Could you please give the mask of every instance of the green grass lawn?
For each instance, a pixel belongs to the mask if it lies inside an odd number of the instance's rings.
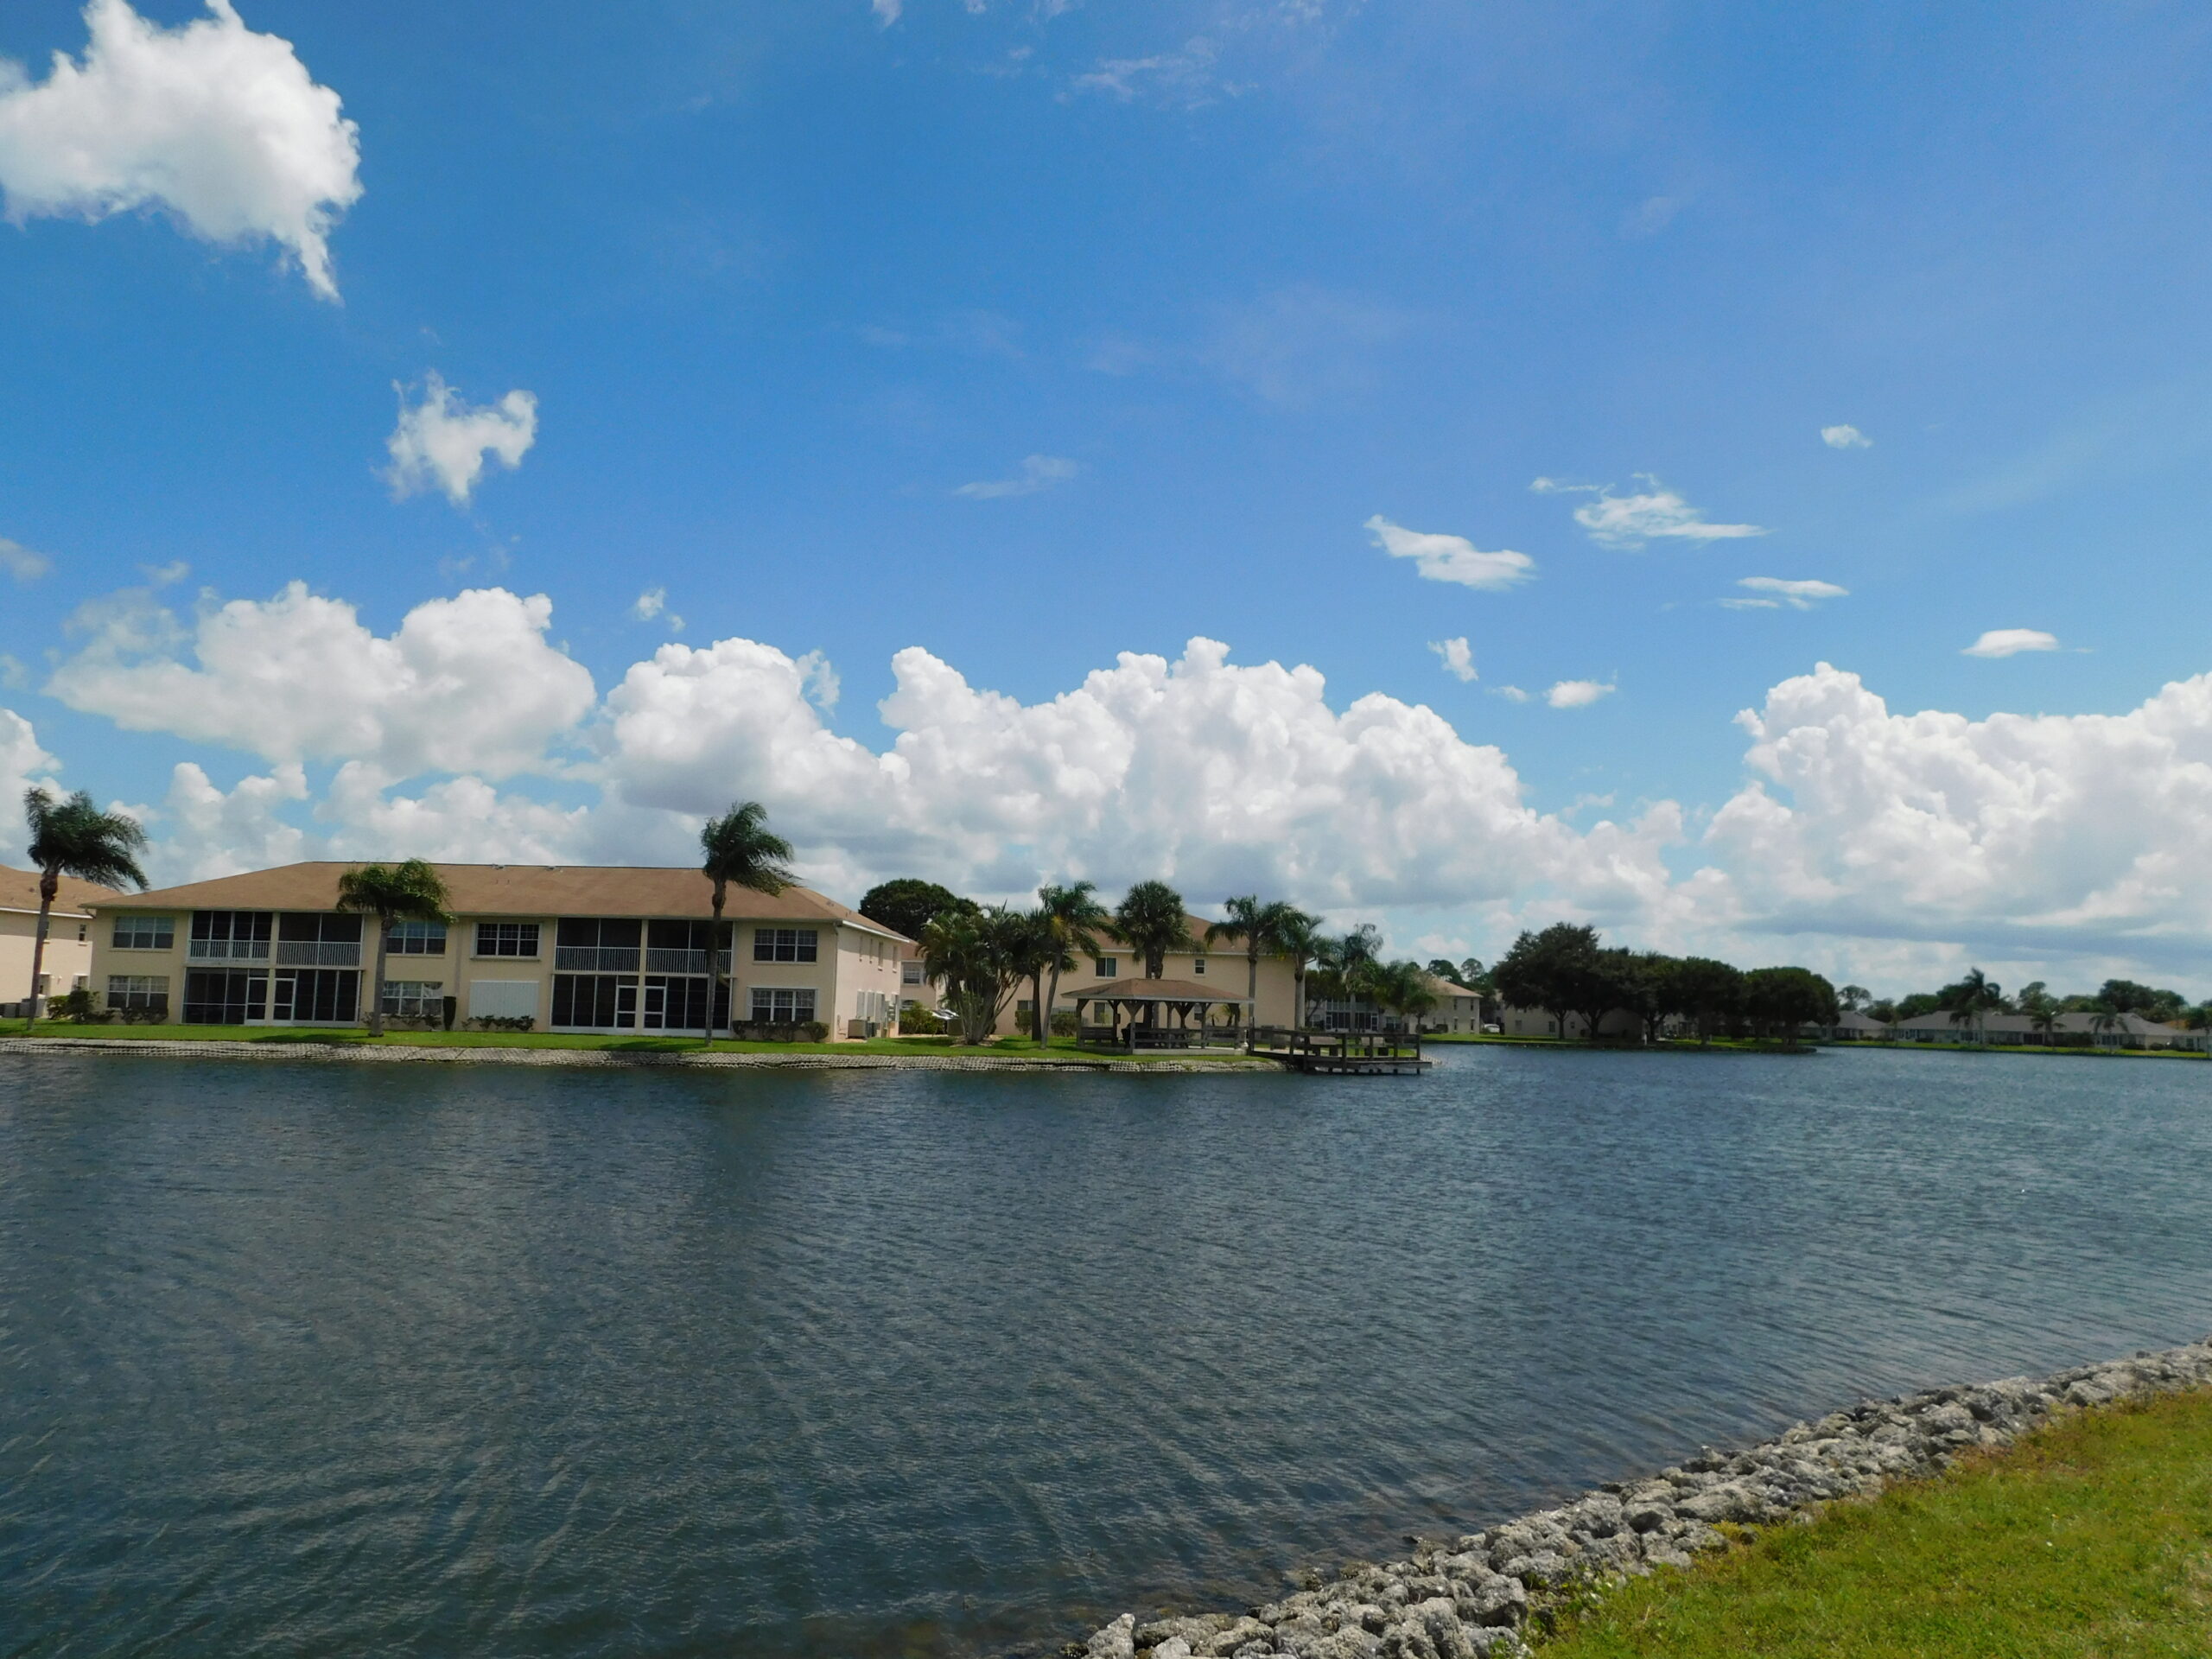
[[[134,1026],[41,1020],[38,1035],[119,1039],[280,1044],[309,1043],[350,1046],[397,1046],[442,1047],[595,1050],[644,1053],[862,1053],[1026,1058],[1079,1064],[1109,1058],[1150,1063],[1198,1059],[1215,1065],[1272,1067],[1271,1063],[1233,1054],[1169,1051],[1105,1055],[1078,1049],[1071,1039],[1055,1039],[1045,1052],[1027,1038],[1002,1038],[985,1046],[962,1046],[943,1038],[892,1038],[810,1044],[705,1039],[677,1036],[491,1032],[394,1032],[379,1040],[357,1027],[316,1028],[222,1026]],[[22,1020],[0,1020],[0,1036],[22,1036],[26,1029]]]
[[[1681,1573],[1663,1572],[1601,1597],[1540,1648],[1548,1659],[2202,1659],[2212,1653],[2212,1395],[2199,1393],[2073,1415],[1997,1457],[1973,1459],[1936,1480],[1895,1489],[1870,1502],[1838,1504],[1811,1526],[1782,1526]]]

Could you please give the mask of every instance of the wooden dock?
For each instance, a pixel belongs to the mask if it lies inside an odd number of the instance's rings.
[[[1249,1052],[1277,1060],[1298,1071],[1338,1075],[1419,1075],[1434,1065],[1422,1057],[1418,1036],[1383,1033],[1310,1031],[1268,1027],[1254,1031]]]

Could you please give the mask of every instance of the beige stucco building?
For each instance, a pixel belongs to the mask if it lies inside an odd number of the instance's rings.
[[[1240,936],[1225,936],[1211,946],[1204,945],[1207,921],[1192,917],[1185,925],[1196,949],[1166,953],[1161,978],[1218,985],[1223,997],[1241,1002],[1249,994],[1250,966]],[[1075,969],[1060,974],[1055,1012],[1073,1015],[1076,996],[1090,988],[1144,975],[1143,958],[1119,944],[1109,932],[1100,934],[1097,951],[1074,954]],[[1262,957],[1258,964],[1255,1024],[1261,1026],[1297,1026],[1294,968],[1288,957]],[[1000,1035],[1013,1033],[1022,1027],[1032,1006],[1027,982],[1002,1015],[996,1028]]]
[[[696,869],[503,865],[434,865],[449,893],[450,924],[396,923],[387,945],[386,1017],[431,1024],[528,1020],[537,1031],[702,1033],[709,1023],[711,886]],[[331,1026],[361,1023],[375,973],[375,920],[337,908],[338,878],[354,864],[311,861],[137,894],[106,894],[92,906],[89,974],[106,1007],[169,1023]],[[836,1039],[878,1034],[895,1021],[904,938],[810,889],[794,887],[774,897],[731,887],[724,918],[735,942],[726,975],[733,1001],[713,1010],[716,1030],[732,1007],[740,1023],[783,1027],[821,1021]]]
[[[0,1015],[28,1012],[39,906],[40,873],[0,866]],[[120,896],[103,887],[63,876],[51,919],[39,994],[52,999],[86,982],[92,971],[91,901]]]

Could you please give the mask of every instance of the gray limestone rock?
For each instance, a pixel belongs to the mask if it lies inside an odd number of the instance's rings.
[[[1086,1646],[1086,1659],[1134,1659],[1135,1649],[1134,1637],[1135,1615],[1125,1614],[1092,1635]]]

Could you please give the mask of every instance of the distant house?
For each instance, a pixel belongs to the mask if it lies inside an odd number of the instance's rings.
[[[1508,1004],[1498,1008],[1497,1022],[1507,1036],[1557,1037],[1568,1040],[1585,1040],[1588,1024],[1580,1014],[1567,1014],[1562,1030],[1560,1018],[1546,1010],[1524,1008]],[[1599,1029],[1600,1039],[1637,1039],[1643,1034],[1641,1018],[1627,1009],[1614,1009],[1602,1017]],[[1676,1034],[1671,1022],[1665,1034]]]
[[[1240,935],[1224,936],[1211,944],[1205,943],[1207,920],[1188,916],[1185,924],[1193,948],[1164,955],[1162,978],[1219,986],[1221,996],[1241,1003],[1247,995],[1250,965]],[[1096,935],[1096,950],[1074,954],[1074,968],[1060,974],[1055,1007],[1058,1014],[1073,1016],[1078,993],[1088,997],[1097,987],[1143,975],[1145,963],[1107,929]],[[1255,1023],[1261,1026],[1295,1026],[1296,987],[1294,965],[1287,955],[1271,955],[1260,958]],[[1032,1006],[1031,997],[1019,992],[995,1027],[999,1035],[1013,1034],[1025,1028]],[[923,990],[919,961],[907,969],[906,988],[911,1000],[931,1000]]]
[[[19,1017],[28,1012],[40,899],[41,874],[0,866],[0,1016]],[[94,900],[118,897],[111,889],[64,876],[49,920],[49,931],[37,995],[52,999],[88,984],[92,970],[91,912],[87,906]]]
[[[1976,1044],[2025,1046],[2105,1046],[2139,1049],[2203,1050],[2206,1035],[2130,1014],[2117,1016],[2109,1029],[2099,1028],[2099,1015],[2071,1012],[2058,1016],[2055,1028],[2048,1038],[2028,1015],[1991,1013],[1964,1023],[1955,1022],[1948,1013],[1937,1012],[1900,1021],[1892,1029],[1897,1041],[1925,1044]]]
[[[1459,982],[1431,975],[1427,979],[1427,988],[1438,1001],[1423,1020],[1427,1029],[1437,1032],[1465,1034],[1480,1033],[1484,1022],[1485,997]]]

